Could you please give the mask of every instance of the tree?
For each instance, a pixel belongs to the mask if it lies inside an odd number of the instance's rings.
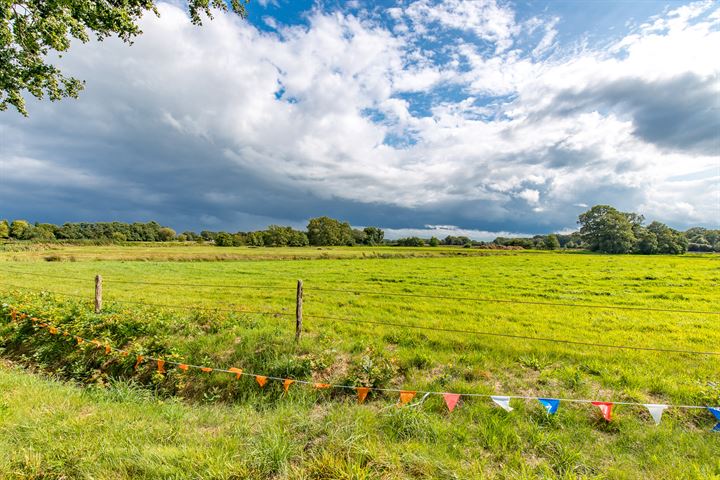
[[[14,220],[10,226],[10,238],[19,239],[24,239],[26,232],[30,229],[30,225],[27,221],[23,220]]]
[[[637,250],[639,253],[649,255],[658,253],[658,243],[656,234],[650,231],[646,228],[642,228],[637,235]]]
[[[69,49],[73,38],[86,43],[93,34],[99,41],[115,35],[127,43],[132,43],[133,38],[142,33],[138,25],[139,20],[147,11],[159,15],[155,0],[5,0],[0,3],[0,111],[12,105],[22,114],[27,116],[23,95],[25,91],[39,99],[47,95],[52,101],[67,97],[77,98],[84,85],[80,79],[66,76],[55,66],[47,62],[47,56],[53,51],[61,54]],[[238,0],[187,0],[191,21],[200,26],[202,13],[212,18],[211,7],[227,11],[229,3],[231,10],[242,17],[246,16],[245,6]]]
[[[233,246],[233,238],[229,233],[225,232],[219,232],[215,237],[214,241],[217,246],[229,247]]]
[[[548,250],[556,250],[560,248],[560,243],[557,235],[553,234],[549,234],[551,235],[547,235],[544,239],[544,248]]]
[[[384,231],[377,227],[370,226],[363,229],[366,236],[365,239],[365,244],[370,245],[379,245],[383,243],[384,237]]]
[[[439,239],[433,236],[434,237],[431,237],[428,243],[430,247],[436,247],[440,245],[440,243]]]
[[[688,248],[688,242],[684,235],[677,231],[660,222],[654,221],[646,229],[657,237],[657,252],[663,254],[681,254],[686,252]]]
[[[171,228],[167,227],[163,227],[159,229],[158,230],[158,235],[157,235],[159,240],[165,242],[169,241],[174,240],[176,236],[176,231]]]
[[[364,230],[356,229],[352,229],[353,243],[356,245],[363,245],[368,243],[367,236],[367,235]]]
[[[580,233],[585,243],[589,246],[590,250],[608,253],[629,253],[633,251],[636,240],[633,230],[635,223],[631,222],[627,215],[608,205],[596,205],[586,212],[580,215],[578,222],[581,226]]]
[[[425,245],[424,240],[418,237],[408,237],[406,238],[399,238],[396,242],[398,246],[415,247],[421,247]]]
[[[0,239],[5,239],[9,238],[10,231],[10,227],[8,221],[3,219],[4,220],[0,220]]]
[[[353,240],[352,229],[348,223],[339,221],[326,216],[314,218],[309,221],[307,228],[307,234],[310,244],[316,246],[348,245],[352,245]]]

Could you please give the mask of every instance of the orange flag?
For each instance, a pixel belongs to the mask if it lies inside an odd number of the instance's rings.
[[[111,345],[106,344],[105,347],[105,351],[106,355],[108,355],[110,354],[112,350],[110,346]]]
[[[243,370],[239,368],[233,367],[232,367],[228,369],[228,371],[236,374],[236,379],[238,380],[240,379],[243,372]]]
[[[292,384],[296,381],[295,380],[289,379],[285,379],[283,383],[284,392],[287,393],[291,384]]]
[[[185,372],[187,372],[188,368],[189,368],[188,365],[184,364],[179,364],[178,367],[181,370]]]
[[[209,367],[202,367],[199,369],[203,372],[208,373],[212,372],[213,369]]]
[[[68,336],[70,335],[68,331],[63,331],[63,336]]]
[[[603,417],[606,421],[610,422],[612,418],[612,410],[614,404],[611,402],[590,402],[599,408],[601,412]]]
[[[145,358],[141,355],[138,355],[136,358],[136,362],[134,366],[135,371],[136,370],[140,364],[144,359]]]
[[[446,404],[450,412],[452,412],[456,406],[459,400],[461,394],[445,393],[443,396]]]
[[[400,391],[400,405],[404,405],[408,403],[413,399],[416,394],[416,391]]]
[[[357,394],[358,399],[358,403],[363,403],[365,400],[367,396],[370,389],[369,387],[355,387]]]
[[[314,383],[314,385],[313,385],[315,389],[328,389],[332,386],[330,384],[326,383]]]
[[[123,356],[127,357],[129,354],[130,353],[126,351],[122,351],[121,354]]]
[[[76,337],[77,345],[79,345],[83,343],[85,341],[80,337]]]
[[[266,385],[267,381],[267,377],[265,376],[256,375],[255,378],[256,381],[262,389]]]
[[[158,373],[166,373],[165,366],[164,368],[165,362],[166,361],[158,359],[157,362],[157,367]]]
[[[14,323],[17,319],[17,313],[15,309],[11,310],[11,318]]]
[[[58,334],[58,329],[55,327],[51,327],[53,326],[49,327],[49,332],[54,335]]]

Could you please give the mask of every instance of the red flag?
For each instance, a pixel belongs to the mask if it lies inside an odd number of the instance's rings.
[[[365,400],[369,392],[370,388],[368,387],[356,387],[355,389],[357,393],[358,399],[358,403],[363,403]]]
[[[240,379],[243,372],[243,370],[239,368],[234,367],[230,367],[228,371],[236,374],[236,379],[238,380]]]
[[[401,405],[404,405],[408,403],[413,399],[416,394],[416,391],[400,391],[400,401]]]
[[[452,412],[456,406],[458,402],[461,395],[460,394],[448,393],[444,393],[443,397],[448,408],[450,412]]]
[[[612,411],[614,403],[611,402],[590,402],[599,408],[601,412],[604,419],[609,422],[612,418]]]
[[[284,392],[287,393],[291,384],[295,382],[295,380],[289,379],[285,379],[283,383]]]

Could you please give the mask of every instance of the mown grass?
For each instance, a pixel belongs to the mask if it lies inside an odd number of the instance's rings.
[[[370,258],[362,249],[339,249],[355,258],[206,262],[91,261],[44,262],[42,250],[22,259],[14,252],[0,255],[0,289],[3,300],[49,317],[75,333],[100,338],[133,351],[219,367],[240,366],[251,372],[319,381],[475,393],[519,394],[652,403],[720,404],[720,368],[717,357],[604,349],[322,319],[314,315],[428,326],[551,337],[612,344],[718,351],[717,315],[561,307],[392,296],[386,293],[420,294],[712,311],[720,311],[720,258],[716,256],[647,257],[549,253],[477,252],[465,257]],[[668,411],[661,426],[655,428],[646,412],[634,407],[618,408],[616,420],[607,426],[590,407],[563,404],[559,415],[548,419],[537,404],[517,401],[510,415],[481,399],[468,399],[449,416],[440,397],[431,397],[420,407],[396,409],[394,396],[378,395],[358,407],[351,396],[293,386],[287,397],[276,384],[261,392],[250,380],[236,381],[228,375],[157,373],[149,366],[134,373],[131,359],[109,358],[95,349],[79,349],[62,339],[16,326],[1,329],[5,356],[93,387],[87,391],[6,371],[19,403],[39,387],[77,398],[101,412],[129,379],[145,386],[132,394],[158,396],[118,402],[117,408],[160,428],[169,421],[153,407],[163,401],[182,413],[175,428],[188,427],[173,445],[185,452],[182,462],[171,452],[139,457],[115,449],[108,454],[118,468],[84,463],[76,477],[110,470],[109,478],[132,478],[120,465],[143,462],[147,478],[173,478],[214,477],[363,478],[493,478],[542,477],[633,478],[708,477],[720,474],[720,436],[709,433],[713,420],[703,411]],[[218,469],[204,454],[202,429],[193,425],[196,412],[207,412],[220,423],[249,422],[253,428],[217,444],[220,451],[244,452]],[[21,457],[50,462],[41,439],[27,437],[20,418],[57,428],[55,417],[9,409],[17,419],[0,423],[22,449],[9,454],[8,466]],[[293,317],[148,307],[123,302],[294,312],[294,291],[296,278],[305,280],[305,331],[300,344],[295,346]],[[100,316],[90,312],[95,273],[104,275],[106,308]],[[119,415],[113,427],[132,439],[132,421]],[[260,258],[286,254],[272,249],[236,249],[239,256],[250,250]],[[81,441],[71,435],[62,439],[56,448],[76,449]],[[384,295],[327,292],[323,289],[375,291]],[[87,258],[105,255],[104,247],[87,247]],[[88,300],[45,293],[27,293],[44,290],[80,295]],[[161,286],[153,283],[217,285],[205,287]],[[124,251],[108,254],[140,259]],[[273,289],[221,288],[230,285]],[[151,439],[141,438],[135,443],[154,445]],[[169,474],[153,473],[167,466]],[[16,471],[33,471],[33,464]],[[154,285],[121,283],[144,281]]]

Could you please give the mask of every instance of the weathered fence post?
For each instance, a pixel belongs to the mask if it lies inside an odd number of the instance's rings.
[[[298,279],[297,286],[296,309],[296,326],[295,341],[298,342],[300,338],[302,330],[302,319],[303,297],[303,281]]]
[[[100,313],[102,309],[102,276],[98,273],[95,278],[95,313]]]

